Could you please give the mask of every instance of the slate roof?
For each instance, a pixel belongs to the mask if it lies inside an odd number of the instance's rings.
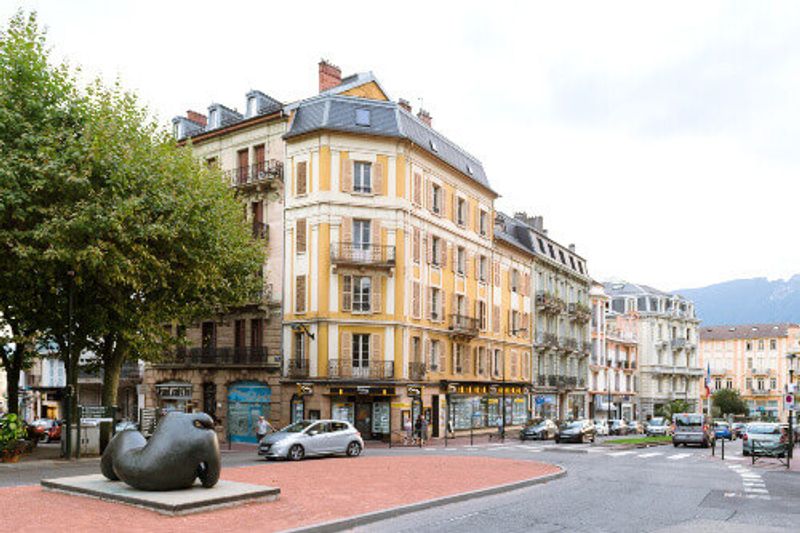
[[[754,324],[727,326],[711,326],[698,328],[699,334],[701,340],[722,340],[745,339],[761,339],[768,338],[787,337],[789,328],[798,328],[800,325],[791,323],[779,323],[775,324]]]
[[[604,282],[603,285],[606,292],[609,296],[613,296],[630,295],[675,297],[686,300],[686,298],[678,294],[670,293],[645,285],[631,283],[625,281],[621,282]]]
[[[481,162],[476,158],[402,108],[395,102],[373,100],[349,96],[323,94],[301,102],[289,107],[296,108],[296,113],[284,138],[290,138],[312,132],[325,130],[399,138],[409,140],[432,155],[458,170],[489,190],[491,188]],[[357,126],[355,118],[357,109],[365,109],[370,111],[370,126]]]

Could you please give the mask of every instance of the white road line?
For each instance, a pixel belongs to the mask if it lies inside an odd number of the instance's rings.
[[[683,459],[692,455],[691,453],[680,453],[682,454],[677,454],[666,457],[666,459],[671,460],[678,460]]]
[[[767,495],[748,494],[744,496],[749,499],[754,499],[771,500],[771,496]]]
[[[606,455],[614,457],[628,455],[635,453],[636,452],[630,451],[618,451],[620,452],[615,452],[609,453]]]
[[[768,494],[768,490],[755,488],[745,487],[745,492],[750,493],[764,494]]]
[[[658,456],[663,455],[663,453],[661,452],[649,452],[651,453],[646,453],[637,455],[637,457],[642,458],[646,458]]]

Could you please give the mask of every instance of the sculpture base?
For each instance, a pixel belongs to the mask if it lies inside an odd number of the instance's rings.
[[[189,489],[159,492],[143,491],[133,488],[120,481],[110,481],[100,474],[41,480],[43,489],[75,495],[93,497],[103,500],[127,504],[169,515],[181,515],[201,512],[253,502],[275,501],[280,493],[280,488],[221,480],[212,488],[208,489],[202,487],[198,482]]]

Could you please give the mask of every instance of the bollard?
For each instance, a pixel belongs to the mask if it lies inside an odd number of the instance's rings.
[[[721,447],[721,460],[725,461],[725,441],[723,437]]]
[[[712,457],[715,456],[716,445],[716,441],[715,439],[712,443]]]

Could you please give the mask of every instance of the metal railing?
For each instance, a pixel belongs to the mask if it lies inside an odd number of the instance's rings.
[[[681,349],[685,347],[688,341],[684,338],[675,338],[671,340],[671,345],[672,349]]]
[[[346,242],[342,243],[332,243],[331,250],[331,263],[338,264],[374,265],[383,266],[393,266],[395,263],[395,246],[387,245],[378,245],[367,243],[359,243]]]
[[[287,377],[298,378],[308,377],[310,372],[309,363],[309,359],[302,359],[292,358],[288,360],[287,371]]]
[[[259,183],[274,179],[283,180],[283,162],[274,159],[269,160],[256,163],[243,167],[238,167],[227,172],[230,181],[230,185],[236,187]]]
[[[408,376],[409,380],[415,381],[422,380],[426,379],[428,372],[428,368],[426,364],[422,362],[409,362],[408,369]]]
[[[365,359],[367,360],[357,361],[347,359],[331,359],[328,363],[328,376],[334,378],[362,379],[366,380],[373,379],[392,379],[394,376],[394,361]]]
[[[267,239],[269,234],[269,226],[263,222],[253,221],[252,224],[252,232],[253,238],[258,239]]]
[[[120,370],[120,380],[128,381],[133,380],[133,381],[142,379],[142,370],[138,363],[123,363],[123,364]],[[97,380],[102,381],[104,377],[104,368],[96,367],[91,369],[86,366],[81,365],[78,369],[78,381],[88,381]]]
[[[477,336],[479,331],[479,319],[465,315],[455,314],[450,315],[449,329],[452,334],[455,334],[469,336]]]
[[[266,347],[206,347],[203,348],[178,349],[170,353],[163,359],[154,365],[203,366],[247,366],[280,368],[280,355],[270,357]]]

